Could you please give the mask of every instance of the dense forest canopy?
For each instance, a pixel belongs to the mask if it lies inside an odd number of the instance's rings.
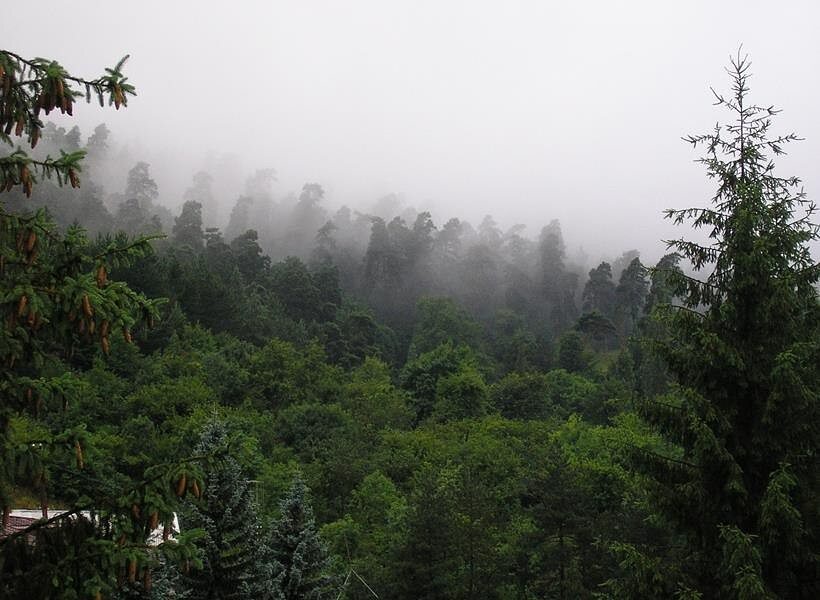
[[[501,228],[491,215],[476,223],[454,216],[442,222],[387,195],[366,210],[330,209],[322,183],[308,182],[294,195],[275,193],[276,171],[259,169],[229,198],[220,198],[211,172],[196,172],[176,209],[164,205],[149,163],[134,156],[121,189],[112,189],[105,170],[122,157],[105,123],[88,133],[46,120],[54,110],[71,116],[75,104],[91,100],[123,109],[135,91],[123,74],[125,59],[96,79],[77,78],[56,62],[0,51],[0,139],[9,150],[0,158],[0,399],[1,597],[18,598],[687,598],[816,598],[818,594],[818,479],[820,356],[819,266],[810,253],[818,238],[815,210],[796,177],[782,176],[773,162],[797,136],[771,133],[777,110],[752,103],[748,60],[741,53],[730,62],[730,91],[716,96],[722,122],[710,134],[689,136],[716,191],[697,206],[667,211],[682,232],[656,264],[644,265],[637,250],[627,248],[592,266],[568,249],[560,221]],[[13,529],[14,508],[37,508],[44,518]]]

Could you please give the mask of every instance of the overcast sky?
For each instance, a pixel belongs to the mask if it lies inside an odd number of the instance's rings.
[[[279,174],[278,193],[299,189],[306,180],[323,184],[330,205],[364,206],[388,192],[400,193],[413,206],[433,209],[438,225],[451,216],[466,217],[475,223],[491,212],[502,225],[526,223],[531,236],[553,217],[561,220],[571,248],[582,244],[591,257],[635,247],[651,258],[662,252],[659,238],[682,233],[662,222],[662,208],[704,205],[712,188],[681,135],[705,131],[728,116],[711,105],[710,85],[721,91],[729,87],[724,68],[741,43],[753,60],[752,100],[782,108],[775,130],[796,130],[806,141],[793,145],[780,173],[802,176],[809,194],[817,197],[820,150],[820,40],[816,2],[676,2],[424,1],[152,1],[128,2],[39,0],[21,19],[1,19],[0,47],[26,55],[59,59],[70,71],[92,78],[127,52],[132,56],[126,71],[140,94],[118,113],[83,104],[76,119],[87,134],[92,126],[104,120],[120,141],[130,140],[136,156],[152,162],[165,203],[178,204],[193,172],[223,154],[231,154],[221,184],[261,167],[274,167]]]

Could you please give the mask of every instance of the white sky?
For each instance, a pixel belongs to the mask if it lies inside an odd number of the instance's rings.
[[[97,123],[105,121],[119,140],[133,140],[134,158],[151,161],[165,203],[176,206],[193,172],[223,153],[236,155],[222,173],[214,173],[233,204],[245,174],[258,167],[274,167],[279,174],[278,192],[298,189],[307,180],[324,184],[330,205],[364,206],[386,193],[397,192],[418,209],[432,208],[438,225],[454,215],[477,222],[488,211],[503,225],[526,223],[531,236],[553,217],[561,219],[570,248],[582,245],[592,258],[635,247],[651,258],[662,253],[659,238],[684,233],[661,221],[662,208],[705,204],[712,188],[681,135],[705,131],[728,116],[711,106],[710,85],[721,91],[729,86],[723,68],[741,43],[753,60],[752,101],[785,109],[776,122],[776,131],[795,130],[807,140],[793,146],[781,174],[801,175],[810,195],[817,190],[820,144],[820,38],[816,31],[820,13],[815,2],[670,2],[426,1],[143,1],[135,2],[41,0],[26,10],[25,18],[0,20],[0,47],[26,55],[59,59],[70,71],[93,78],[127,52],[133,55],[125,71],[140,93],[123,112],[82,105],[77,120],[86,136]]]

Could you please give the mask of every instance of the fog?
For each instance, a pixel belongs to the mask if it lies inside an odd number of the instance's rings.
[[[791,147],[779,172],[801,176],[811,197],[817,190],[816,167],[820,153],[818,8],[811,2],[768,3],[758,2],[534,2],[430,1],[156,2],[120,3],[89,1],[70,3],[40,1],[23,20],[4,18],[0,28],[3,47],[23,55],[56,58],[72,73],[92,78],[130,52],[126,73],[139,92],[125,110],[115,111],[84,104],[60,125],[80,124],[85,138],[99,122],[106,122],[131,163],[145,159],[160,187],[160,201],[176,211],[195,171],[209,170],[226,215],[242,191],[244,179],[259,167],[277,170],[276,195],[298,192],[306,181],[321,183],[329,211],[344,204],[363,210],[388,193],[397,193],[406,205],[431,212],[439,227],[451,216],[477,223],[489,212],[503,228],[522,222],[532,238],[552,219],[560,219],[570,252],[582,246],[590,261],[635,247],[651,260],[664,252],[661,239],[682,234],[661,218],[663,208],[704,205],[713,189],[682,135],[706,131],[729,115],[712,106],[711,86],[724,91],[729,85],[724,69],[741,43],[753,61],[752,100],[784,109],[775,122],[775,132],[797,131],[806,140]]]

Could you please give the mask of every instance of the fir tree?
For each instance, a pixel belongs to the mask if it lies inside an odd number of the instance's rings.
[[[202,209],[202,204],[192,200],[187,200],[183,205],[180,215],[176,217],[172,232],[174,241],[180,245],[186,245],[195,250],[202,250],[205,237],[203,230]]]
[[[176,566],[170,563],[162,557],[160,557],[156,566],[153,570],[153,584],[151,588],[149,596],[150,600],[187,600],[191,595],[191,591],[186,588],[182,580],[182,575]]]
[[[193,179],[192,186],[187,189],[184,194],[183,199],[185,203],[193,202],[199,204],[201,208],[202,222],[207,226],[217,226],[220,222],[219,207],[214,196],[212,188],[213,179],[211,175],[203,171],[194,174]]]
[[[280,516],[272,528],[270,543],[275,583],[285,600],[322,600],[326,598],[335,598],[338,592],[335,580],[330,574],[330,560],[325,546],[318,534],[312,509],[308,497],[309,490],[300,476],[296,476],[288,493],[280,503]]]
[[[205,534],[197,543],[202,553],[202,569],[191,571],[184,578],[193,600],[201,599],[216,600],[264,598],[268,581],[265,554],[258,551],[262,546],[261,527],[251,489],[245,475],[236,460],[227,454],[227,433],[224,425],[214,420],[205,427],[199,444],[195,450],[195,455],[214,455],[218,456],[206,474],[204,491],[200,500],[190,500],[181,516],[181,528],[186,529],[196,528],[204,530]]]
[[[77,372],[70,367],[75,351],[89,350],[98,344],[104,355],[110,351],[110,334],[121,334],[128,343],[139,324],[158,318],[158,301],[151,301],[119,281],[109,279],[108,272],[150,252],[149,239],[127,240],[123,236],[101,239],[93,247],[82,229],[73,225],[62,234],[44,211],[22,215],[7,211],[5,200],[0,201],[0,290],[0,311],[6,324],[0,328],[0,496],[5,526],[20,491],[37,494],[45,518],[53,500],[68,510],[0,538],[0,598],[90,598],[110,595],[123,579],[134,584],[139,574],[145,588],[150,584],[150,566],[154,559],[145,542],[148,532],[160,522],[168,522],[176,509],[175,477],[179,465],[154,465],[142,471],[143,481],[103,477],[84,423],[69,427],[59,413],[80,400]],[[83,149],[40,160],[15,145],[14,138],[26,137],[32,151],[46,130],[39,116],[57,110],[70,116],[78,98],[107,100],[119,109],[135,91],[121,72],[125,59],[92,81],[69,74],[58,62],[41,58],[29,59],[0,49],[0,146],[11,147],[0,158],[0,191],[31,195],[46,180],[79,188]],[[176,544],[162,544],[161,551],[190,560],[190,536],[180,535]],[[40,426],[36,445],[13,422],[25,419]],[[81,513],[92,510],[103,518],[88,519]]]
[[[616,299],[616,289],[612,279],[612,274],[611,265],[606,262],[602,262],[599,266],[589,271],[589,278],[585,285],[582,296],[583,303],[582,308],[584,312],[598,311],[606,317],[611,319],[615,307]]]
[[[652,490],[657,506],[686,543],[681,557],[688,580],[682,583],[710,598],[818,597],[818,475],[816,453],[820,440],[818,393],[820,389],[820,359],[818,295],[815,287],[820,271],[810,255],[809,243],[818,239],[818,227],[810,222],[816,206],[803,195],[798,179],[777,177],[770,155],[782,155],[784,144],[797,139],[793,134],[772,138],[768,133],[775,110],[748,103],[749,60],[738,56],[729,69],[734,90],[730,98],[716,94],[717,104],[731,111],[734,123],[686,140],[707,150],[701,162],[718,185],[711,207],[667,211],[676,224],[692,219],[695,228],[705,228],[711,241],[705,245],[679,238],[668,245],[708,276],[703,281],[670,271],[678,282],[684,306],[670,314],[670,339],[662,354],[682,388],[679,392],[647,401],[644,413],[680,451],[665,456],[644,452],[638,456],[642,469],[653,476]]]
[[[615,291],[616,313],[615,315],[623,335],[629,335],[637,322],[646,301],[648,290],[648,284],[645,276],[646,270],[639,258],[635,257],[621,273],[618,286]]]
[[[125,195],[127,199],[136,199],[140,207],[147,212],[151,211],[158,196],[158,187],[156,183],[150,175],[149,169],[150,164],[140,161],[128,173]]]
[[[550,319],[554,335],[560,334],[568,328],[577,316],[577,311],[574,298],[578,282],[575,274],[567,271],[565,265],[565,247],[559,220],[554,220],[541,230],[539,245],[539,264],[541,271],[541,283],[544,297],[550,305]]]

